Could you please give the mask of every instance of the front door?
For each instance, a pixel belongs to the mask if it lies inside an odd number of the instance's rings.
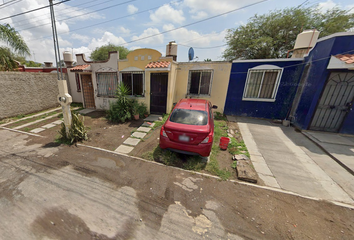
[[[87,108],[95,108],[94,93],[94,89],[93,87],[91,75],[81,75],[82,85],[83,94],[84,102],[84,107]]]
[[[162,114],[166,113],[167,94],[168,78],[168,73],[151,73],[151,83],[150,90],[151,88],[150,105],[150,112],[154,114]]]
[[[310,130],[318,130],[332,132],[338,132],[347,114],[351,109],[353,103],[354,93],[354,72],[332,72],[330,75],[325,88],[320,99],[315,113],[310,126]]]

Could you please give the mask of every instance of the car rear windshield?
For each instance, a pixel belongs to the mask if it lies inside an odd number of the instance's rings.
[[[206,111],[195,110],[183,109],[175,109],[172,113],[170,119],[171,122],[179,123],[183,124],[194,125],[206,125],[208,122],[208,115]]]

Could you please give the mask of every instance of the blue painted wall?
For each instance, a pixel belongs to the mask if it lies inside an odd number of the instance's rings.
[[[294,120],[296,125],[303,129],[308,129],[309,127],[319,99],[324,88],[327,80],[331,72],[327,68],[331,55],[334,55],[342,53],[346,53],[351,50],[353,51],[349,53],[354,53],[354,35],[349,36],[339,36],[331,38],[318,42],[314,48],[306,58],[305,63],[310,63],[311,65],[308,76],[298,107],[296,111]],[[343,133],[354,134],[354,112],[352,111],[347,116],[339,132]]]
[[[285,119],[291,106],[304,65],[302,60],[272,61],[271,59],[268,61],[263,60],[257,61],[234,62],[232,65],[224,112],[227,115],[244,116],[251,117],[275,119]],[[275,102],[249,101],[242,100],[248,69],[265,64],[268,65],[274,65],[283,68],[283,72]]]

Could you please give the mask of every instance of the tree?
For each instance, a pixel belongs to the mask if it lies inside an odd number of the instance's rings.
[[[110,43],[109,44],[98,47],[92,52],[90,56],[91,60],[96,61],[100,61],[107,60],[109,56],[109,52],[114,51],[118,51],[119,53],[119,59],[126,59],[127,56],[130,51],[126,48],[122,46],[118,46]]]
[[[38,63],[31,60],[25,60],[27,59],[23,56],[18,55],[14,57],[15,60],[19,62],[20,62],[21,65],[25,65],[27,67],[40,67],[43,65],[40,63]]]
[[[29,49],[27,45],[17,31],[8,24],[0,24],[0,40],[5,42],[9,47],[0,47],[0,70],[3,71],[13,70],[13,69],[17,68],[17,64],[15,60],[15,54],[24,55],[30,55],[30,53]]]
[[[222,55],[226,60],[245,59],[283,58],[287,56],[287,51],[293,49],[297,35],[307,29],[316,29],[320,31],[320,38],[338,32],[347,31],[354,26],[354,14],[348,14],[348,11],[342,10],[335,8],[322,13],[316,8],[298,8],[287,8],[283,10],[279,10],[273,11],[268,14],[260,15],[256,15],[251,18],[247,24],[234,29],[229,29],[226,38],[228,46]]]

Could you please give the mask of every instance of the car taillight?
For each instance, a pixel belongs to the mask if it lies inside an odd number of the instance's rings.
[[[161,128],[160,135],[164,137],[168,137],[165,131],[163,125]]]
[[[200,143],[212,143],[213,139],[213,134],[211,133]]]

